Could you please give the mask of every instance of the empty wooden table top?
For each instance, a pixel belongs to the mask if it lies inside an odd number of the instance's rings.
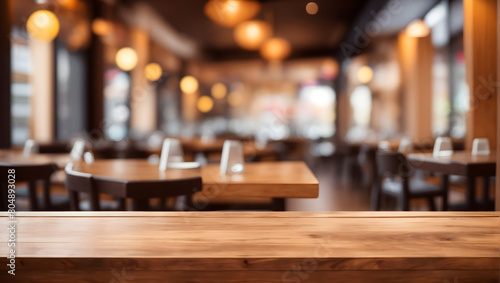
[[[111,160],[97,160],[92,164],[76,164],[74,170],[79,172],[92,174],[96,178],[100,177],[134,181],[189,178],[198,176],[202,176],[203,188],[203,194],[208,198],[214,198],[219,196],[244,197],[242,196],[255,197],[300,198],[314,198],[318,196],[319,186],[318,181],[304,162],[258,162],[245,164],[245,172],[233,175],[220,174],[218,165],[208,165],[200,169],[168,169],[164,172],[159,172],[157,164],[152,164],[145,160],[130,160],[115,159]]]
[[[411,166],[417,169],[423,169],[421,170],[440,172],[446,174],[460,175],[465,176],[494,176],[496,168],[496,152],[492,151],[489,155],[478,155],[476,156],[472,155],[470,151],[456,151],[450,156],[435,156],[431,153],[421,153],[411,154],[407,157]]]
[[[91,164],[87,164],[83,162],[75,164],[73,170],[78,172],[91,174],[95,178],[106,178],[130,181],[144,181],[167,180],[179,179],[197,177],[201,176],[201,169],[169,169],[160,173],[158,164],[153,164],[144,159],[98,159]]]
[[[454,282],[455,277],[461,282],[498,282],[500,261],[500,212],[469,213],[445,212],[250,212],[69,212],[37,213],[21,212],[17,214],[16,282],[118,282],[117,275],[139,282],[300,282],[305,278],[310,282],[401,282],[403,277],[405,282]],[[7,258],[0,258],[0,281],[5,282],[14,278],[7,274]],[[6,247],[9,236],[7,229],[0,229],[0,244]],[[1,225],[7,227],[8,215],[2,212]]]
[[[227,175],[219,173],[219,164],[211,164],[202,168],[202,179],[204,188],[202,192],[198,193],[211,193],[221,197],[228,196],[269,197],[278,198],[318,198],[319,186],[318,180],[304,162],[256,162],[254,163],[246,163],[244,172],[240,174]]]
[[[67,163],[70,161],[70,154],[33,154],[26,156],[22,154],[22,152],[15,150],[0,150],[0,164],[5,164],[28,165],[36,165],[51,164],[53,163],[57,165],[62,168]]]

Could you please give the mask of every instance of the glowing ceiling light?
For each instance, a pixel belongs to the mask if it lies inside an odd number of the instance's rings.
[[[57,0],[57,2],[65,8],[68,9],[72,10],[76,10],[80,4],[78,0]]]
[[[58,35],[60,26],[58,18],[51,12],[47,10],[38,10],[30,15],[27,21],[26,25],[28,34],[33,38],[37,40],[42,42],[46,42],[51,41]]]
[[[244,22],[240,24],[235,28],[234,33],[234,37],[237,44],[241,47],[248,50],[257,50],[263,43],[267,39],[271,36],[271,28],[269,24],[263,21],[254,20],[256,21],[250,21]]]
[[[412,22],[407,26],[406,31],[407,35],[413,37],[424,37],[430,34],[430,28],[421,20],[416,20]]]
[[[191,76],[186,76],[181,79],[180,84],[181,91],[184,93],[189,94],[195,93],[198,89],[199,84],[197,79],[195,77]]]
[[[313,2],[309,2],[306,6],[306,12],[311,15],[315,15],[318,11],[319,9],[317,3]]]
[[[271,61],[276,60],[282,60],[289,56],[291,52],[291,47],[289,43],[286,39],[282,38],[271,38],[264,43],[260,50],[261,56],[266,59]]]
[[[220,83],[215,83],[211,88],[211,93],[213,97],[217,99],[221,99],[225,97],[227,93],[227,88],[224,84]]]
[[[112,23],[108,21],[101,18],[97,18],[92,21],[92,31],[96,34],[100,36],[106,35],[111,33],[113,31],[113,27]]]
[[[339,63],[334,59],[326,59],[322,64],[320,69],[322,78],[326,79],[331,80],[337,77],[339,70]]]
[[[160,65],[156,63],[149,63],[145,68],[144,70],[146,78],[151,81],[156,81],[161,78],[162,73],[162,69]]]
[[[357,75],[357,77],[360,83],[365,84],[371,81],[373,77],[373,70],[368,66],[363,66],[358,70]]]
[[[252,19],[260,10],[261,5],[258,1],[250,0],[210,0],[205,4],[204,11],[205,13],[211,20],[220,25],[228,27],[233,27],[242,22]]]
[[[200,112],[205,113],[206,113],[212,110],[213,106],[213,101],[210,97],[206,96],[202,96],[198,99],[197,103],[197,107]]]
[[[135,50],[129,47],[124,47],[126,48],[121,48],[116,54],[115,58],[116,64],[119,68],[125,71],[129,71],[133,69],[137,64],[138,59],[137,54]]]

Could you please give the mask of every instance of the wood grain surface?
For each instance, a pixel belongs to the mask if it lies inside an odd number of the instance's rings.
[[[222,197],[263,197],[286,198],[318,198],[319,188],[318,180],[304,162],[258,162],[245,164],[245,171],[240,174],[227,175],[219,173],[219,165],[214,164],[210,164],[202,168],[202,172],[203,190],[197,194],[203,194],[207,196]]]
[[[463,212],[424,213],[414,212],[338,212],[280,212],[118,212],[110,213],[88,212],[18,213],[16,282],[112,282],[225,282],[439,282],[498,282],[500,265],[500,212],[467,213]],[[0,281],[13,278],[7,274],[6,257],[0,259],[1,266]],[[0,245],[6,245],[7,230],[0,231]],[[4,228],[7,220],[5,212],[0,219]]]
[[[245,164],[245,173],[230,175],[220,174],[218,165],[208,165],[200,169],[168,169],[164,172],[159,172],[157,164],[149,164],[147,160],[121,159],[112,159],[110,160],[97,160],[92,164],[76,164],[74,170],[79,172],[92,174],[96,178],[100,177],[133,181],[145,181],[149,180],[189,178],[198,176],[202,176],[203,190],[197,198],[203,197],[208,200],[227,197],[264,197],[287,198],[314,198],[318,197],[319,186],[318,181],[304,162],[262,162]]]
[[[496,166],[496,151],[492,151],[489,155],[483,155],[473,156],[470,151],[456,151],[450,156],[435,157],[430,153],[421,153],[411,154],[407,156],[410,165],[416,169],[421,169],[427,171],[431,171],[449,174],[467,176],[495,176]]]
[[[53,163],[57,165],[61,168],[63,168],[65,164],[69,162],[70,158],[69,154],[33,154],[28,156],[24,156],[21,151],[13,150],[0,150],[0,163],[5,164],[28,165],[36,165],[51,164]]]

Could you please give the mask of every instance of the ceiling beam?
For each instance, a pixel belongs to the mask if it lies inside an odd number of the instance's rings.
[[[185,35],[180,33],[176,30],[167,22],[163,19],[161,15],[148,4],[143,2],[134,2],[127,5],[121,5],[118,10],[120,17],[128,24],[139,28],[148,33],[151,39],[159,44],[182,59],[189,60],[199,58],[200,54],[199,47],[194,40]]]

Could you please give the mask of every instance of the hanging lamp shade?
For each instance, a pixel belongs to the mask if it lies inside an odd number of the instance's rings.
[[[26,26],[28,34],[33,38],[39,41],[44,42],[52,41],[58,35],[60,26],[59,21],[55,14],[47,10],[38,10],[30,15],[30,17],[28,18]]]
[[[129,47],[124,47],[119,50],[116,54],[115,59],[116,65],[121,69],[125,71],[129,71],[133,69],[134,69],[137,64],[138,59],[137,54],[135,50]]]
[[[416,20],[412,22],[407,26],[406,31],[407,35],[413,37],[425,37],[430,34],[430,28],[426,25],[424,21],[420,20]]]
[[[363,66],[357,70],[357,77],[360,83],[365,84],[371,81],[373,77],[373,69],[368,66]]]
[[[113,24],[109,21],[105,20],[101,18],[97,18],[92,21],[92,31],[97,35],[102,36],[107,35],[113,32]]]
[[[229,27],[233,27],[242,22],[252,19],[260,10],[261,6],[258,1],[250,0],[210,0],[205,4],[204,11],[207,17],[217,24],[222,26]]]
[[[161,78],[162,74],[162,70],[161,66],[157,63],[153,63],[155,62],[147,64],[144,70],[145,76],[149,81],[156,81]]]
[[[200,112],[205,113],[206,113],[212,110],[213,106],[213,101],[210,97],[206,96],[201,96],[197,101],[197,107]]]
[[[258,50],[263,43],[271,36],[271,28],[269,24],[263,21],[255,20],[253,21],[247,21],[240,24],[235,27],[234,32],[234,38],[237,44],[241,47],[248,50]]]
[[[260,50],[260,53],[263,58],[272,61],[276,61],[283,60],[291,54],[291,48],[290,44],[286,39],[282,38],[271,38],[264,43]]]
[[[222,83],[215,83],[211,88],[211,93],[213,97],[217,99],[221,99],[225,97],[227,93],[227,87]]]
[[[199,84],[198,80],[195,77],[191,76],[186,76],[182,78],[180,82],[180,88],[183,93],[192,94],[196,92],[198,90]]]

